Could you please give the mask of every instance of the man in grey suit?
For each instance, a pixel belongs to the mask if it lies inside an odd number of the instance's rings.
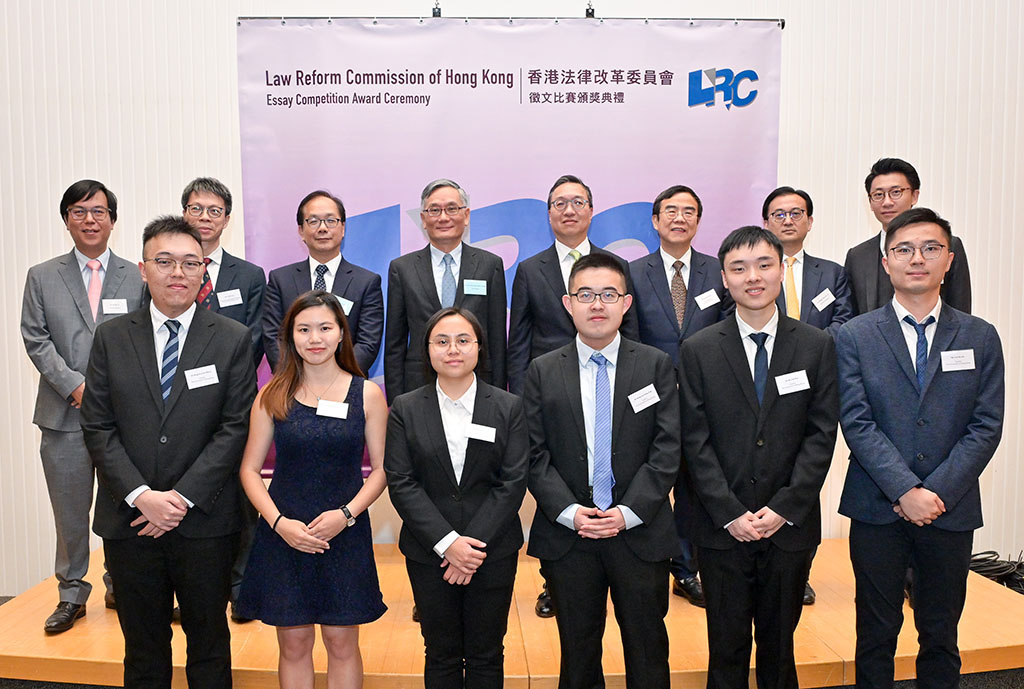
[[[964,606],[974,531],[982,525],[979,477],[999,445],[1004,415],[1004,363],[999,336],[991,324],[951,307],[941,296],[943,279],[958,258],[950,252],[953,237],[949,223],[928,208],[913,208],[898,216],[887,226],[884,263],[895,297],[879,309],[851,320],[839,332],[837,344],[842,430],[852,455],[838,511],[851,518],[850,553],[856,584],[856,687],[893,687],[894,655],[903,618],[903,584],[908,565],[913,563],[915,583],[914,619],[920,644],[916,664],[917,686],[937,689],[958,687],[961,663],[957,643],[957,626]]]
[[[94,471],[82,435],[78,416],[85,385],[85,373],[96,324],[138,308],[145,288],[134,265],[112,254],[107,244],[117,218],[117,197],[100,182],[83,179],[67,188],[60,203],[60,214],[75,245],[73,250],[30,268],[27,277],[22,310],[21,330],[27,353],[40,374],[33,421],[41,431],[40,453],[55,521],[57,543],[55,565],[60,603],[43,627],[48,634],[66,631],[85,613],[85,605],[92,587],[85,579],[89,563],[89,514],[92,503]],[[109,577],[105,575],[108,608],[113,606]]]

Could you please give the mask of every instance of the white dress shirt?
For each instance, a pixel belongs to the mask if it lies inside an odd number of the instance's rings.
[[[80,270],[85,288],[87,294],[93,271],[86,265],[91,259],[75,248],[74,251]],[[111,253],[108,247],[100,256],[95,259],[99,261],[101,265],[99,272],[99,279],[102,286]]]
[[[790,270],[788,262],[791,257],[796,259],[792,267],[795,286],[798,303],[802,298],[803,292],[802,288],[803,284],[803,270],[805,263],[805,253],[803,248],[792,257],[786,255],[783,261],[784,271],[785,271]],[[782,289],[783,300],[785,301],[786,289],[786,277],[784,272],[784,277]],[[800,304],[801,311],[803,309],[802,303]]]
[[[219,274],[219,270],[223,261],[224,249],[219,245],[215,250],[205,257],[211,260],[206,267],[206,271],[209,277],[213,289],[216,290],[217,281]]]
[[[683,265],[680,272],[685,285],[689,288],[689,279],[692,256],[692,249],[688,249],[682,257],[678,259],[673,257],[662,248],[658,250],[663,261],[670,293],[672,280],[675,274],[674,264],[677,260],[682,261]]]
[[[910,316],[915,322],[920,323],[907,309],[900,304],[894,295],[892,304],[903,333],[913,367],[916,373],[917,341],[918,337],[916,328],[903,320],[905,316]],[[942,305],[940,297],[935,306],[923,320],[927,320],[929,316],[933,316],[936,320],[925,328],[925,334],[927,345],[927,350],[929,354],[936,330]]]
[[[554,243],[554,247],[559,261],[559,266],[564,283],[568,293],[569,277],[571,269],[575,262],[569,255],[573,248],[580,253],[580,257],[589,255],[592,248],[588,238],[585,238],[577,247],[569,247],[563,244],[556,239]]]
[[[591,356],[598,351],[607,359],[606,368],[613,406],[614,402],[616,367],[622,336],[617,332],[614,338],[603,350],[595,350],[582,342],[577,334],[576,340],[580,370],[580,388],[587,448],[587,460],[588,484],[592,486],[594,466],[594,443],[596,408],[596,380],[598,365],[591,360]],[[575,502],[564,509],[557,518],[557,522],[568,528],[575,530],[574,518],[577,510],[583,506]],[[642,520],[625,504],[612,505],[620,509],[627,529],[643,524]],[[630,477],[617,477],[616,481],[626,480]]]
[[[767,362],[770,367],[779,319],[779,309],[775,307],[773,316],[763,328],[758,330],[747,324],[736,312],[736,317],[740,336],[748,362],[752,381],[754,377],[754,368],[757,345],[748,335],[760,332],[768,334],[765,346],[767,353]]]
[[[325,291],[332,292],[333,285],[342,257],[340,253],[327,262],[322,264],[311,256],[308,258],[311,282],[311,286],[315,284],[317,275],[316,270],[317,266],[321,265],[326,265],[328,269],[324,274],[325,286]]]
[[[431,244],[429,247],[432,271],[436,290],[439,302],[443,302],[442,293],[442,283],[445,270],[444,259],[445,253],[435,247]],[[456,289],[456,294],[458,288],[460,273],[463,243],[461,242],[450,253],[453,259],[452,272],[455,279]]]
[[[448,397],[443,391],[439,383],[435,384],[443,427],[450,458],[457,483],[461,483],[461,479],[464,469],[469,437],[469,428],[472,423],[477,387],[477,380],[474,373],[472,383],[462,396],[454,400]],[[433,549],[438,556],[443,558],[446,550],[460,535],[453,529],[434,545]]]

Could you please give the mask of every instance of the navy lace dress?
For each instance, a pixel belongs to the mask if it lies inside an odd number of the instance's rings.
[[[312,624],[357,625],[377,620],[385,611],[373,555],[369,513],[362,513],[353,527],[346,528],[330,541],[330,548],[322,554],[301,552],[290,547],[264,520],[260,519],[236,606],[240,614],[278,627]],[[276,465],[269,492],[283,515],[308,523],[321,513],[348,503],[363,485],[361,470],[364,442],[363,378],[353,377],[345,402],[349,405],[346,420],[316,415],[316,409],[294,402],[286,421],[275,422]]]

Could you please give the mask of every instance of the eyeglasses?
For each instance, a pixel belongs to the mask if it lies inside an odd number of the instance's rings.
[[[469,349],[472,344],[478,343],[478,340],[472,339],[468,336],[458,336],[454,338],[444,336],[440,336],[432,340],[428,340],[430,344],[439,350],[447,350],[453,343],[459,351],[465,351]]]
[[[442,208],[438,206],[433,206],[426,208],[423,212],[427,215],[433,218],[439,217],[443,212],[450,217],[457,216],[460,212],[469,206],[459,206],[452,204]]]
[[[172,274],[176,266],[180,266],[183,273],[188,276],[197,276],[201,274],[205,268],[205,264],[203,260],[187,259],[180,261],[174,259],[163,257],[156,258],[144,259],[144,262],[154,262],[159,273],[166,274]]]
[[[621,294],[614,290],[607,290],[599,292],[595,292],[590,290],[580,290],[575,293],[571,293],[570,296],[575,297],[578,302],[585,304],[593,303],[598,299],[605,304],[613,304],[626,295]]]
[[[580,210],[590,204],[586,199],[579,197],[571,199],[558,199],[551,202],[551,207],[560,212],[564,211],[571,203],[573,209]]]
[[[879,203],[883,201],[887,195],[891,200],[895,201],[899,200],[905,191],[911,191],[910,187],[900,188],[896,187],[888,190],[889,191],[877,190],[872,192],[868,195],[872,202]]]
[[[224,214],[225,210],[224,208],[216,206],[210,206],[206,207],[196,204],[185,206],[185,210],[192,216],[197,218],[202,216],[204,211],[213,219],[218,219]]]
[[[769,216],[774,223],[783,224],[788,216],[793,222],[797,222],[803,218],[806,213],[803,209],[794,209],[788,212],[781,210],[777,211]]]
[[[110,209],[102,207],[87,208],[79,207],[73,207],[68,210],[69,216],[76,220],[80,221],[85,219],[87,215],[91,214],[95,221],[101,221],[105,219],[110,211]]]
[[[673,219],[680,215],[685,219],[689,220],[697,216],[697,210],[691,207],[687,207],[680,209],[674,206],[667,206],[660,210],[659,214],[669,219]]]
[[[930,261],[938,259],[942,255],[945,245],[936,243],[930,243],[919,248],[911,245],[900,245],[889,248],[895,259],[902,262],[909,262],[919,250],[924,259]]]
[[[333,229],[339,225],[342,222],[340,218],[335,217],[319,218],[315,216],[310,216],[304,220],[305,225],[312,230],[318,230],[322,225],[326,225],[329,229]]]

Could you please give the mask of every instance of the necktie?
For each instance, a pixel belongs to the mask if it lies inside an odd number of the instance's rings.
[[[449,254],[444,254],[443,258],[444,268],[441,285],[441,304],[442,308],[447,308],[454,305],[456,293],[456,282],[452,268],[454,264],[454,258]]]
[[[934,317],[930,316],[923,322],[918,324],[912,316],[906,315],[903,320],[913,326],[917,333],[916,359],[915,362],[916,372],[919,389],[923,391],[926,370],[927,366],[928,350],[926,331],[927,326],[935,321]]]
[[[196,299],[197,304],[207,309],[211,309],[212,303],[213,284],[210,279],[208,267],[212,261],[209,257],[204,257],[203,261],[207,268],[203,274],[203,280]]]
[[[794,268],[796,257],[787,257],[785,260],[787,267],[785,273],[785,295],[787,316],[799,320],[800,318],[800,306],[795,283]]]
[[[597,366],[595,385],[594,447],[593,488],[593,499],[595,506],[602,510],[608,509],[613,503],[613,489],[615,482],[611,464],[611,394],[607,369],[608,360],[601,354],[596,352],[590,358]]]
[[[170,393],[172,386],[178,362],[178,336],[180,324],[177,320],[167,320],[165,324],[170,334],[163,351],[161,371],[161,385],[162,397],[166,401]]]
[[[573,264],[580,259],[582,255],[581,252],[576,249],[571,249],[568,254],[572,259],[572,264]]]
[[[88,287],[88,297],[92,314],[95,322],[97,317],[99,308],[102,285],[100,274],[101,263],[97,259],[92,259],[87,262],[86,266],[91,270],[91,274]]]
[[[687,291],[686,285],[681,273],[683,266],[683,262],[678,260],[673,263],[674,274],[671,280],[670,290],[677,321],[681,329],[685,314]]]
[[[769,334],[763,333],[753,333],[748,336],[756,343],[757,347],[754,360],[754,381],[756,394],[759,404],[762,403],[768,376],[768,362],[767,351],[765,345]]]
[[[329,270],[327,266],[323,264],[318,264],[315,269],[316,275],[313,286],[313,290],[322,290],[326,291],[325,273]]]

